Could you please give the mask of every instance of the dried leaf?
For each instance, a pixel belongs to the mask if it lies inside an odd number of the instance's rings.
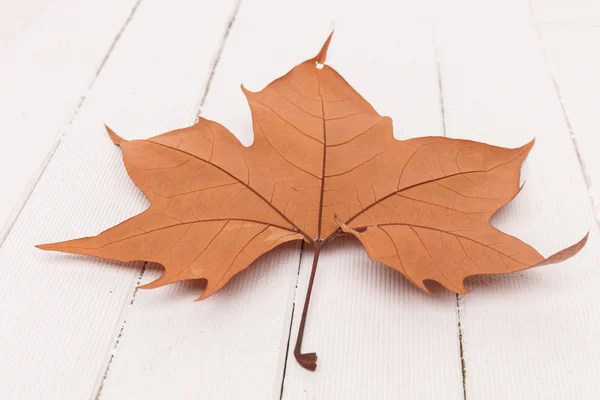
[[[585,244],[587,236],[574,245],[548,258],[541,256],[535,249],[514,237],[501,232],[490,225],[490,217],[519,193],[520,167],[534,142],[513,150],[471,141],[429,137],[400,141],[393,138],[391,118],[381,116],[331,67],[316,68],[324,62],[331,35],[317,56],[300,64],[258,93],[243,90],[251,107],[255,137],[252,147],[244,147],[222,124],[201,118],[195,125],[144,140],[126,141],[107,128],[111,139],[123,149],[125,166],[131,178],[150,200],[151,206],[144,212],[96,236],[38,246],[42,249],[89,255],[123,261],[143,260],[161,263],[166,271],[159,279],[142,287],[151,288],[186,279],[207,279],[207,287],[201,298],[205,298],[221,288],[237,273],[249,266],[256,258],[283,243],[303,239],[319,247],[343,231],[351,233],[363,243],[370,257],[397,270],[426,292],[424,280],[434,280],[456,293],[467,292],[462,282],[469,275],[514,272],[542,264],[561,261],[577,253]]]

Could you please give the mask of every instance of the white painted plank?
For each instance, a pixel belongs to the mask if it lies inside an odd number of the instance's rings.
[[[255,398],[279,397],[289,328],[289,321],[299,259],[299,244],[292,244],[272,252],[236,278],[221,291],[205,301],[193,303],[202,291],[195,283],[179,284],[153,290],[137,292],[134,303],[124,313],[125,327],[102,389],[102,398]],[[251,124],[236,130],[237,115],[250,112],[239,87],[242,80],[239,74],[256,71],[257,78],[263,72],[248,65],[248,60],[233,60],[229,55],[241,50],[229,37],[224,52],[220,58],[203,115],[221,121],[233,130],[247,143],[251,137]],[[157,278],[160,272],[157,268],[146,272],[142,281],[149,282]],[[193,117],[195,102],[189,101],[187,105],[188,117]],[[260,45],[263,53],[278,58],[268,46]],[[189,6],[181,12],[196,14]],[[269,63],[268,57],[260,67],[264,70]],[[243,101],[239,110],[234,106],[239,99]],[[234,26],[244,18],[242,10]],[[256,52],[248,54],[248,59],[259,56]]]
[[[284,386],[284,399],[394,399],[407,398],[430,399],[462,399],[462,387],[455,296],[437,287],[432,297],[422,292],[396,272],[384,265],[370,261],[360,243],[353,238],[345,237],[336,240],[322,250],[312,296],[303,347],[304,352],[316,351],[319,358],[316,372],[306,371],[296,363],[293,351],[313,256],[311,251],[304,251],[300,281],[296,295],[295,315]]]
[[[556,0],[531,0],[530,4],[532,9],[535,10],[536,21],[541,23],[554,24],[566,26],[571,25],[593,25],[600,26],[600,3],[595,0],[572,0],[568,1]]]
[[[138,291],[133,306],[128,309],[124,317],[127,323],[102,390],[102,398],[258,398],[279,398],[289,331],[289,325],[299,262],[300,246],[298,242],[274,250],[236,277],[222,290],[202,302],[193,302],[202,291],[197,284],[189,282],[146,291]],[[329,32],[324,30],[314,43],[305,42],[304,53],[291,48],[285,53],[280,53],[283,41],[275,41],[280,47],[274,47],[266,32],[272,33],[273,26],[261,26],[260,21],[254,19],[255,2],[242,3],[227,40],[214,75],[202,115],[221,122],[230,129],[247,145],[253,142],[249,108],[239,86],[242,82],[250,89],[257,89],[284,72],[304,57],[310,58]],[[149,282],[157,278],[160,270],[152,270],[145,273],[143,280]],[[261,38],[252,33],[257,30],[266,35]]]
[[[110,142],[102,125],[105,120],[126,138],[146,136],[191,123],[198,100],[202,96],[223,36],[235,5],[233,1],[216,3],[192,1],[165,2],[146,0],[140,6],[103,69],[28,201],[0,251],[0,361],[0,398],[21,399],[78,399],[95,397],[123,322],[122,314],[128,308],[142,264],[122,265],[90,258],[43,252],[34,248],[34,244],[94,234],[143,210],[148,203],[124,172],[119,148]],[[159,25],[156,21],[173,21],[169,26]]]
[[[338,239],[323,250],[320,257],[303,345],[303,352],[318,352],[318,369],[312,373],[299,366],[292,355],[312,262],[312,253],[308,245],[303,255],[298,287],[296,292],[293,325],[283,392],[283,399],[389,399],[408,398],[431,399],[461,399],[463,394],[457,322],[456,297],[452,294],[438,289],[434,298],[422,293],[393,270],[369,260],[362,246],[352,238]],[[379,111],[394,118],[395,137],[435,136],[443,133],[432,21],[428,11],[432,4],[373,2],[368,5],[338,3],[324,16],[333,19],[336,29],[327,63],[336,69]],[[304,45],[305,39],[285,38],[285,43],[291,48]],[[287,33],[295,28],[291,21],[284,21],[288,28],[280,30]],[[320,23],[311,22],[312,29],[327,31]],[[294,9],[290,13],[302,15],[302,11]],[[301,16],[296,29],[302,30]]]
[[[103,386],[101,399],[161,398],[188,399],[198,398],[217,399],[258,399],[279,397],[288,332],[290,309],[298,269],[299,245],[293,243],[272,251],[234,278],[225,288],[202,302],[194,302],[204,288],[193,281],[148,291],[139,290],[133,303],[124,314],[124,330]],[[150,269],[143,275],[144,282],[156,279],[160,274],[159,269]]]
[[[200,303],[191,303],[201,289],[193,282],[137,293],[129,306],[140,265],[123,266],[82,257],[45,254],[30,248],[34,243],[93,234],[145,208],[145,200],[125,175],[118,150],[106,138],[100,123],[106,121],[127,138],[144,137],[190,123],[208,76],[211,61],[234,5],[182,2],[169,5],[145,0],[108,63],[0,252],[0,360],[0,398],[92,398],[99,387],[115,336],[123,330],[102,390],[102,398],[279,398],[292,302],[296,302],[291,344],[293,349],[312,253],[305,250],[298,290],[294,291],[298,251],[292,244],[269,254],[214,297]],[[595,309],[598,251],[593,241],[598,237],[584,183],[560,107],[529,16],[527,3],[510,1],[487,6],[463,1],[439,12],[437,28],[449,135],[516,147],[536,135],[538,142],[523,171],[527,184],[520,196],[496,218],[495,225],[532,243],[546,255],[580,238],[586,228],[593,232],[587,249],[570,262],[510,276],[472,279],[469,286],[476,291],[461,299],[469,398],[594,398],[600,353],[595,342],[600,330]],[[374,3],[369,5],[310,2],[289,3],[248,1],[243,4],[214,78],[204,115],[224,122],[248,145],[251,141],[250,116],[238,83],[256,91],[300,61],[314,55],[333,23],[337,28],[328,61],[382,113],[394,117],[397,136],[408,137],[442,133],[429,4],[400,6]],[[289,352],[283,398],[462,398],[454,296],[440,289],[437,297],[425,296],[388,268],[370,262],[355,239],[340,239],[322,252],[303,350],[319,352],[319,369],[313,373],[301,370]],[[586,32],[574,53],[564,49],[575,44],[569,39],[547,49],[577,138],[593,157],[583,154],[592,182],[598,174],[593,171],[596,123],[591,114],[596,84],[592,66],[576,76],[585,57],[585,43],[598,47],[594,34]],[[158,269],[148,268],[142,279],[147,282],[158,276]],[[5,37],[25,25],[14,24]],[[161,31],[156,21],[169,21]],[[584,90],[586,73],[592,87]],[[565,38],[559,31],[552,44]]]
[[[540,25],[541,33],[546,55],[554,77],[561,100],[572,130],[573,139],[577,145],[587,177],[589,188],[589,192],[595,202],[596,218],[600,220],[600,194],[598,190],[600,186],[600,160],[597,155],[600,148],[600,140],[598,134],[600,130],[600,121],[598,117],[598,106],[600,102],[600,58],[595,50],[600,47],[600,27],[576,26]]]
[[[2,188],[2,200],[0,204],[0,241],[2,240],[17,216],[43,167],[44,161],[63,133],[103,62],[106,55],[134,7],[135,0],[109,0],[104,2],[90,1],[63,0],[50,2],[38,0],[18,2],[1,2],[0,9],[0,106],[2,112],[2,130],[0,138],[7,145],[0,147],[0,184]]]
[[[39,23],[48,12],[49,5],[47,0],[32,0],[25,2],[14,3],[9,0],[2,0],[0,3],[0,9],[2,12],[0,15],[0,46],[4,46],[5,43],[19,36],[21,32],[29,26]],[[63,6],[55,1],[54,5],[58,7]]]
[[[192,284],[138,292],[133,306],[126,315],[127,324],[102,393],[108,397],[134,397],[279,398],[289,330],[290,312],[296,295],[296,311],[302,306],[307,270],[303,262],[300,288],[294,292],[299,252],[291,245],[264,258],[216,295],[198,304],[187,302],[199,294]],[[322,359],[318,371],[312,374],[299,368],[291,355],[288,359],[283,397],[352,398],[365,393],[372,387],[374,377],[382,383],[379,394],[388,398],[408,393],[416,396],[458,398],[462,397],[455,297],[447,293],[433,298],[419,292],[387,268],[371,263],[355,241],[336,242],[323,255],[318,291],[326,303],[338,302],[343,311],[335,317],[337,308],[319,304],[317,292],[312,323],[324,324],[327,334],[322,336],[313,324],[308,327],[306,344],[316,343]],[[239,89],[240,82],[251,90],[257,90],[298,63],[315,55],[332,26],[331,16],[341,9],[328,4],[300,2],[293,5],[272,1],[242,3],[215,74],[203,114],[226,125],[247,145],[252,141],[250,114],[246,102]],[[403,121],[402,128],[405,137],[441,133],[440,105],[431,26],[427,24],[401,31],[388,40],[384,29],[362,38],[336,20],[337,32],[331,50],[331,58],[340,60],[339,70],[381,110]],[[351,380],[347,377],[350,369],[341,346],[337,352],[326,351],[335,342],[343,343],[365,362],[356,366]],[[383,70],[391,80],[367,79]],[[263,313],[259,320],[248,321],[250,311]],[[358,307],[366,320],[364,324],[352,314]],[[384,58],[389,47],[397,52],[394,57]],[[438,385],[419,384],[433,377]],[[351,17],[356,20],[359,9],[354,6]],[[380,345],[372,351],[374,336]],[[156,278],[157,270],[143,280]],[[376,280],[365,289],[365,280]],[[410,33],[420,39],[407,40]],[[340,289],[339,280],[348,284]],[[369,303],[368,295],[376,298]]]
[[[512,147],[520,146],[536,136],[536,145],[524,165],[522,177],[527,183],[516,199],[492,219],[495,226],[532,244],[543,254],[548,255],[580,239],[587,230],[591,230],[588,245],[577,257],[564,263],[505,276],[471,278],[466,286],[474,291],[460,299],[466,369],[466,395],[468,399],[596,398],[598,390],[597,378],[600,368],[600,348],[597,343],[600,332],[597,305],[600,299],[597,288],[600,283],[598,232],[584,179],[533,22],[521,23],[523,16],[492,21],[472,18],[469,8],[447,7],[439,27],[440,59],[448,136],[466,138]],[[514,8],[515,16],[522,11]]]

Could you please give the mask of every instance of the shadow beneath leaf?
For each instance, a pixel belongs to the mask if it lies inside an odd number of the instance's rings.
[[[407,279],[401,272],[382,263],[371,260],[363,246],[358,239],[351,235],[345,235],[338,238],[322,250],[322,257],[324,256],[342,260],[346,254],[352,254],[347,266],[340,266],[342,275],[344,268],[353,268],[353,278],[359,280],[362,286],[361,291],[365,293],[374,293],[382,289],[391,296],[401,298],[403,302],[409,303],[419,301],[425,301],[437,305],[448,304],[449,292],[436,282],[432,281],[427,284],[433,295],[428,294],[420,289]]]
[[[465,287],[470,291],[481,292],[502,292],[504,296],[511,296],[527,290],[539,290],[548,284],[544,282],[542,274],[534,274],[529,271],[514,272],[516,273],[500,274],[475,275],[465,278]]]

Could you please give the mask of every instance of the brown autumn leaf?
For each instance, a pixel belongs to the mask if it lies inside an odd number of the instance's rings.
[[[534,143],[513,150],[471,141],[432,136],[400,141],[393,138],[391,118],[381,116],[334,69],[324,64],[330,36],[317,56],[298,65],[257,93],[242,89],[251,107],[255,137],[253,145],[246,148],[221,124],[202,118],[194,125],[145,140],[126,141],[107,128],[112,141],[121,146],[128,174],[152,203],[146,211],[95,236],[38,246],[42,249],[89,255],[123,261],[142,260],[162,263],[166,272],[157,280],[141,287],[152,288],[187,279],[207,279],[207,286],[200,299],[210,296],[264,253],[285,242],[303,239],[316,247],[313,268],[295,353],[299,362],[308,369],[316,368],[316,354],[300,354],[304,324],[320,247],[344,231],[358,237],[372,259],[393,267],[425,292],[424,280],[434,280],[455,293],[466,293],[463,280],[470,275],[513,272],[570,258],[583,247],[588,237],[546,259],[527,244],[490,226],[490,217],[518,193],[521,165]]]

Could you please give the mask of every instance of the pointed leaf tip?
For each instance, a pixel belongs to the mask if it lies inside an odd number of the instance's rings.
[[[314,58],[318,64],[325,64],[328,48],[330,44],[334,31],[333,29],[323,45],[320,51]]]
[[[523,146],[521,147],[528,153],[529,153],[531,149],[532,149],[536,141],[535,136],[532,140]]]
[[[580,241],[552,255],[541,262],[534,266],[539,266],[552,264],[559,263],[568,259],[574,256],[584,247],[587,242],[589,235],[589,231]]]
[[[213,293],[214,292],[211,292],[206,289],[205,289],[201,296],[200,296],[193,301],[195,302],[199,302],[206,299],[206,298],[210,297]]]
[[[47,244],[43,244],[35,245],[35,247],[41,250],[50,251],[54,251],[58,249],[58,246],[56,246],[56,243],[49,243]]]
[[[249,90],[245,87],[243,83],[241,85],[240,83],[240,88],[245,96],[248,97],[250,95],[254,94],[256,93]]]
[[[209,297],[219,290],[219,288],[211,286],[207,280],[206,287],[202,295],[198,297],[195,301],[201,301]]]
[[[105,129],[106,129],[108,134],[111,139],[116,145],[121,145],[119,144],[126,141],[126,140],[117,135],[112,129],[105,124]]]

